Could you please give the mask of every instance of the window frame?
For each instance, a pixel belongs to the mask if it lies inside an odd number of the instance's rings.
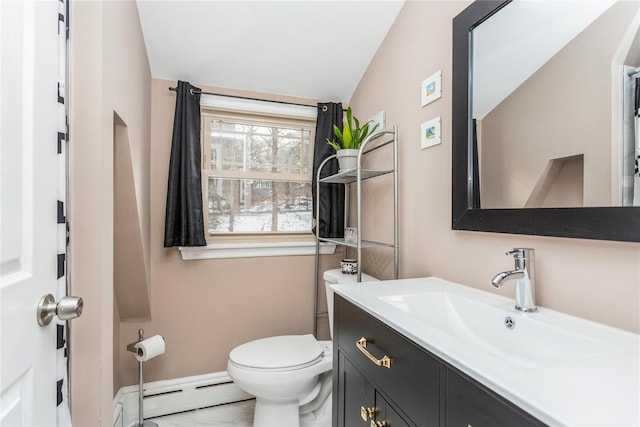
[[[236,244],[240,247],[251,243],[268,244],[273,243],[275,247],[286,242],[310,242],[316,240],[310,228],[313,227],[313,220],[308,231],[280,231],[258,232],[209,232],[208,183],[210,177],[215,177],[231,179],[246,179],[248,174],[253,179],[261,179],[275,182],[279,181],[290,182],[295,181],[312,183],[313,157],[315,134],[315,119],[308,117],[295,117],[285,113],[252,111],[245,109],[239,110],[207,106],[201,107],[201,170],[202,178],[203,218],[205,226],[205,238],[208,244]],[[217,171],[210,169],[211,143],[211,133],[210,124],[213,119],[231,120],[261,126],[271,126],[300,128],[309,129],[309,136],[310,174],[304,174],[257,172]],[[280,175],[282,179],[274,179],[273,175]]]

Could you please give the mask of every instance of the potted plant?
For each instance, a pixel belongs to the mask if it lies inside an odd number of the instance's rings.
[[[327,143],[335,149],[339,164],[339,170],[355,169],[357,165],[357,158],[359,149],[363,141],[377,129],[378,124],[373,125],[370,121],[366,122],[361,128],[359,121],[352,113],[351,107],[348,107],[346,121],[345,119],[342,132],[335,124],[333,127],[334,133],[338,141],[327,139]]]

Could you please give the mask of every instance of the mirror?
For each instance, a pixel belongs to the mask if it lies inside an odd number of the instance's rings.
[[[625,154],[636,141],[624,140],[624,73],[640,64],[640,37],[638,33],[638,5],[634,2],[601,1],[595,2],[533,2],[475,1],[453,20],[453,229],[640,242],[640,206],[633,206],[632,169],[627,164],[631,156]]]

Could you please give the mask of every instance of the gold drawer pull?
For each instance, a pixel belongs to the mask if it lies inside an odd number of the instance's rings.
[[[361,339],[356,342],[356,347],[370,360],[375,364],[382,367],[390,368],[391,364],[391,359],[386,355],[381,359],[376,358],[370,353],[366,349],[366,347],[368,342],[366,338],[362,337]]]
[[[361,406],[360,413],[362,420],[366,422],[368,418],[372,418],[375,416],[376,410],[375,408],[371,408],[371,407],[366,408],[363,406]]]
[[[370,427],[389,427],[390,425],[386,420],[382,421],[377,421],[371,420],[370,425]]]

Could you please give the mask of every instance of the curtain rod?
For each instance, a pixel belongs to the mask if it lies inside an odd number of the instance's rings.
[[[191,94],[196,93],[234,98],[256,101],[260,101],[267,102],[291,105],[306,107],[317,108],[317,105],[313,105],[298,103],[289,102],[264,99],[234,95],[215,93],[205,92],[201,90],[195,91],[190,88]],[[177,87],[169,87],[169,91],[177,91]],[[323,111],[326,111],[327,106],[323,107]],[[345,111],[343,108],[343,112]]]
[[[631,76],[635,75],[640,73],[640,67],[635,67],[637,68],[633,68],[628,71],[628,75]]]

